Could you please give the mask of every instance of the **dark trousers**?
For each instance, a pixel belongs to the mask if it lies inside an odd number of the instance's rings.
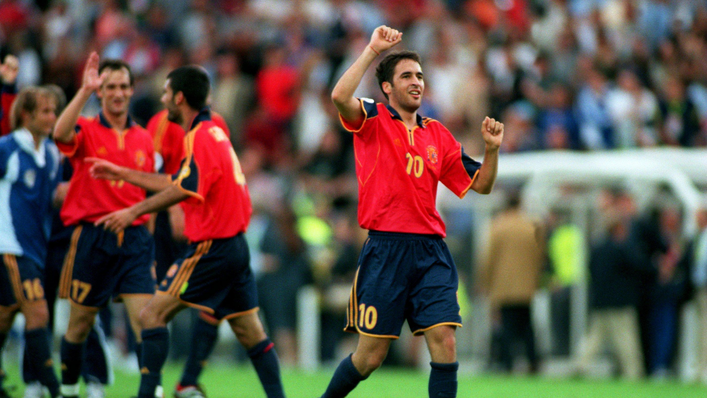
[[[501,340],[500,355],[501,363],[504,369],[509,372],[513,369],[514,349],[515,343],[520,340],[524,345],[527,358],[530,365],[531,372],[536,372],[538,363],[535,346],[535,338],[530,313],[530,309],[529,305],[510,305],[501,307]]]

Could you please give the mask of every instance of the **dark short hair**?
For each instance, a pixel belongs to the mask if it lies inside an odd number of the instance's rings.
[[[20,127],[23,127],[22,112],[26,112],[31,113],[35,111],[39,105],[39,98],[43,97],[55,100],[57,99],[52,92],[45,88],[41,87],[31,86],[22,89],[18,94],[11,107],[10,114],[10,125],[13,130]]]
[[[113,71],[117,71],[125,68],[128,72],[131,87],[134,85],[134,77],[132,73],[131,69],[128,63],[122,60],[116,59],[105,59],[100,63],[98,71],[99,76],[106,69]]]
[[[382,84],[385,82],[393,83],[394,74],[395,68],[400,61],[407,59],[409,59],[421,64],[421,58],[417,52],[406,50],[394,52],[387,55],[379,64],[376,69],[376,75],[379,86],[386,99],[388,99],[388,95],[383,91]]]
[[[194,109],[199,110],[205,106],[210,89],[210,84],[208,75],[202,67],[194,65],[188,65],[172,70],[167,77],[169,84],[174,94],[182,92],[188,105]]]

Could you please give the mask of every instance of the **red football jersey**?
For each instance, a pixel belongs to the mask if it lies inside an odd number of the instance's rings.
[[[10,114],[12,105],[17,95],[16,85],[3,85],[0,88],[0,136],[8,135],[12,130],[10,124]]]
[[[154,172],[154,154],[151,137],[144,129],[129,119],[127,129],[121,132],[110,127],[104,116],[100,114],[94,118],[80,117],[76,125],[77,132],[72,142],[68,144],[57,142],[57,146],[70,160],[74,171],[66,198],[63,204],[60,214],[65,225],[73,225],[82,222],[94,222],[106,214],[128,207],[145,199],[146,191],[123,181],[110,181],[91,178],[89,171],[92,164],[84,162],[85,157],[96,157],[108,160],[118,165],[146,172]],[[149,215],[144,215],[135,220],[134,225],[143,224],[149,219]]]
[[[161,172],[172,175],[178,172],[184,155],[184,130],[177,124],[168,120],[167,117],[168,111],[164,109],[153,116],[149,121],[146,128],[153,138],[154,151],[161,156],[162,162]],[[225,121],[222,116],[215,112],[212,112],[212,121],[218,126],[223,129],[226,135],[230,137],[230,132]]]
[[[225,131],[211,120],[209,111],[205,110],[198,115],[192,124],[192,128],[186,135],[184,139],[185,156],[178,174],[173,176],[175,183],[192,197],[182,202],[185,215],[185,236],[192,242],[232,237],[246,231],[252,212],[252,206],[244,175],[241,169],[237,156]]]
[[[436,208],[436,198],[438,183],[442,183],[462,199],[470,188],[481,164],[473,160],[464,153],[461,145],[441,123],[433,119],[417,116],[417,126],[409,131],[397,112],[391,107],[362,98],[361,105],[366,117],[360,126],[353,126],[341,118],[343,126],[354,134],[354,148],[359,189],[358,220],[362,228],[379,231],[409,233],[446,235],[445,226]]]

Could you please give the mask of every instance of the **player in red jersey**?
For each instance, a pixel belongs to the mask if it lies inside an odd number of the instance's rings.
[[[218,337],[218,327],[220,320],[202,311],[193,323],[192,332],[192,343],[189,348],[189,354],[180,380],[175,389],[174,394],[176,398],[193,398],[206,396],[198,383],[198,379],[203,369],[205,362],[212,352]],[[157,213],[153,235],[155,240],[155,271],[158,283],[164,278],[170,266],[183,255],[187,248],[186,239],[184,235],[184,212],[178,203],[167,210]],[[153,137],[153,143],[157,158],[161,160],[160,172],[170,175],[177,173],[184,155],[184,140],[185,132],[180,125],[168,120],[168,110],[164,109],[153,116],[147,124],[147,129]],[[212,112],[212,121],[230,137],[230,131],[223,117],[216,112]]]
[[[92,169],[93,176],[112,180],[123,180],[157,193],[144,201],[101,218],[95,223],[118,234],[140,216],[182,202],[185,213],[185,234],[191,243],[185,257],[172,266],[159,286],[159,290],[142,313],[143,365],[139,398],[152,398],[161,388],[161,369],[167,357],[168,335],[166,324],[180,311],[189,306],[204,310],[218,319],[227,319],[239,342],[246,348],[268,397],[284,397],[279,371],[278,359],[257,315],[257,290],[249,264],[249,252],[244,236],[252,211],[249,193],[235,152],[227,135],[211,119],[209,109],[205,106],[210,86],[208,77],[201,67],[187,66],[173,70],[168,76],[162,101],[168,109],[170,120],[180,124],[187,133],[185,139],[185,154],[180,170],[173,176],[140,172],[97,159]]]
[[[90,165],[84,161],[88,157],[99,157],[127,167],[149,172],[154,171],[154,156],[151,137],[145,130],[133,122],[127,113],[133,90],[133,79],[128,64],[117,60],[106,60],[99,64],[99,56],[94,52],[89,57],[84,72],[82,86],[57,120],[54,137],[60,150],[68,157],[74,171],[60,215],[65,226],[73,226],[71,242],[60,277],[60,297],[70,298],[71,306],[68,328],[61,345],[62,371],[62,396],[75,397],[79,395],[79,378],[84,356],[84,344],[99,309],[105,306],[111,298],[122,300],[126,306],[131,326],[139,339],[140,334],[139,313],[154,294],[155,282],[151,272],[154,241],[144,225],[149,216],[140,217],[118,235],[92,224],[110,212],[130,206],[146,198],[145,190],[121,181],[101,181],[92,178],[89,173]],[[101,101],[101,112],[94,118],[79,117],[81,110],[94,92]]]
[[[332,93],[332,99],[338,110],[344,127],[353,132],[357,175],[359,183],[359,224],[369,230],[369,238],[363,248],[349,303],[347,330],[359,333],[358,345],[354,353],[340,363],[323,397],[344,397],[382,364],[392,340],[397,339],[405,319],[415,335],[424,334],[432,358],[428,389],[430,397],[456,397],[457,369],[455,328],[462,325],[457,298],[458,277],[454,263],[444,241],[445,227],[436,208],[436,194],[439,181],[461,198],[470,189],[483,194],[491,192],[497,172],[498,154],[503,135],[503,124],[487,117],[482,124],[482,134],[486,147],[483,165],[468,157],[449,131],[438,121],[421,117],[418,113],[425,87],[419,56],[415,52],[404,51],[387,55],[376,68],[376,76],[389,105],[375,104],[372,100],[355,98],[354,94],[365,72],[378,55],[401,42],[403,33],[382,25],[374,31],[369,45],[339,80]]]
[[[17,96],[17,92],[16,81],[19,70],[19,59],[13,55],[8,54],[0,65],[0,136],[8,135],[11,131],[10,118],[9,116],[12,104]]]

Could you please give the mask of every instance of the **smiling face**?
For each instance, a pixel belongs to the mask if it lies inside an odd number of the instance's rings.
[[[407,112],[415,112],[421,105],[423,95],[425,86],[424,85],[423,74],[419,63],[411,59],[403,59],[395,66],[392,84],[388,82],[384,82],[382,88],[389,98],[390,103],[393,108],[399,108]]]
[[[111,69],[106,70],[107,74],[97,94],[102,101],[102,106],[104,113],[108,113],[112,115],[122,115],[128,112],[130,100],[133,94],[133,88],[130,83],[130,78],[129,71],[124,68],[115,70]]]

